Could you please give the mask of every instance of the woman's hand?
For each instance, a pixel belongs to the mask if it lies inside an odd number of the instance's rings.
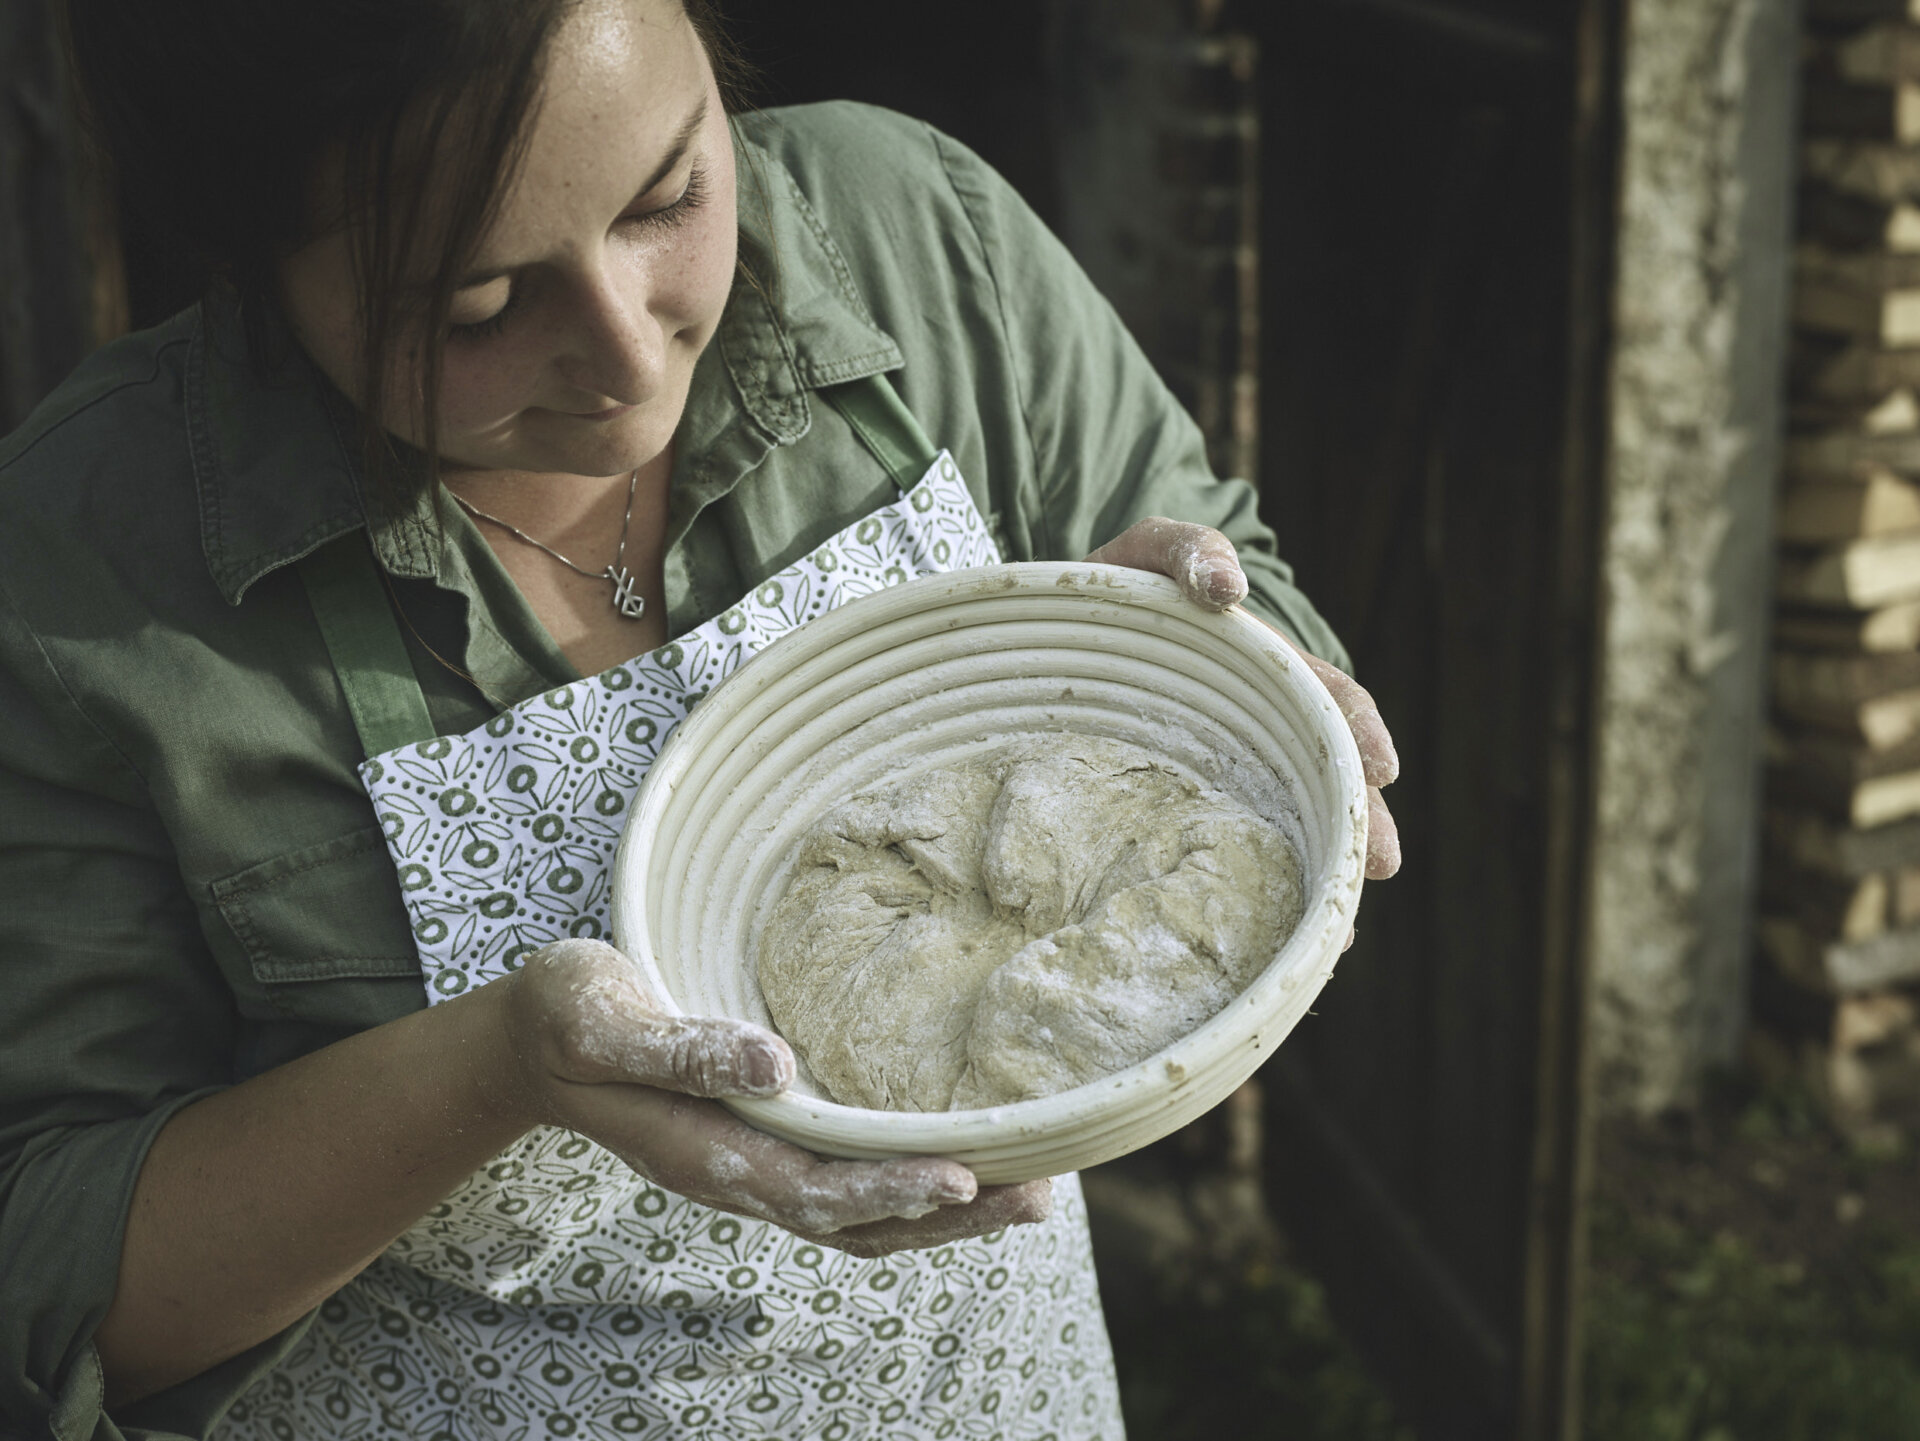
[[[1191,600],[1209,610],[1222,611],[1245,599],[1249,587],[1233,544],[1222,533],[1207,527],[1154,516],[1139,522],[1086,557],[1088,561],[1124,566],[1160,574],[1175,580]],[[1327,688],[1349,724],[1359,750],[1369,794],[1368,851],[1365,874],[1370,880],[1394,876],[1402,861],[1397,829],[1381,791],[1398,777],[1399,765],[1392,739],[1369,693],[1336,667],[1301,650],[1295,641],[1281,634]]]
[[[668,1016],[653,1002],[631,961],[604,943],[576,939],[542,948],[508,983],[515,989],[506,1013],[510,1049],[516,1063],[506,1104],[525,1106],[527,1119],[566,1127],[596,1140],[651,1182],[712,1207],[765,1220],[820,1243],[863,1256],[929,1247],[1046,1217],[1051,1207],[1050,1182],[980,1188],[971,1172],[956,1162],[927,1158],[866,1162],[826,1160],[752,1128],[711,1098],[724,1095],[771,1096],[791,1085],[796,1067],[786,1042],[761,1027],[730,1019]]]

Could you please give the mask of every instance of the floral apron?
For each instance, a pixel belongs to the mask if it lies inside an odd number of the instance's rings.
[[[220,1438],[624,1438],[890,1438],[1113,1438],[1123,1435],[1078,1178],[1057,1179],[1051,1220],[935,1249],[861,1261],[770,1225],[719,1212],[651,1185],[591,1140],[543,1126],[478,1170],[322,1309],[284,1361],[240,1398],[215,1433]],[[526,701],[465,736],[391,742],[432,733],[397,630],[366,624],[387,602],[364,546],[323,547],[302,570],[370,757],[360,771],[385,830],[414,928],[430,1005],[513,971],[528,953],[558,938],[607,936],[609,869],[626,814],[655,755],[693,704],[768,642],[845,601],[921,574],[997,562],[999,555],[950,455],[934,449],[882,377],[824,391],[903,488],[902,498],[852,525],[706,624],[640,659]]]

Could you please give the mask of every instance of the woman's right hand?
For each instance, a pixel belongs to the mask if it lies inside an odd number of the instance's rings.
[[[795,1072],[793,1054],[782,1039],[761,1027],[733,1019],[669,1016],[649,996],[632,961],[604,942],[573,939],[535,952],[506,984],[513,988],[506,1011],[507,1039],[514,1061],[501,1104],[522,1109],[527,1120],[569,1128],[600,1143],[647,1180],[716,1209],[766,1220],[813,1241],[865,1257],[930,1247],[1047,1217],[1051,1209],[1050,1182],[980,1188],[971,1171],[955,1162],[924,1157],[873,1162],[827,1160],[756,1130],[711,1098],[724,1095],[771,1096],[791,1085]]]

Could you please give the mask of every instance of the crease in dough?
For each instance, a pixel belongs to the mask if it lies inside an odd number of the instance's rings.
[[[802,838],[786,891],[770,913],[759,941],[757,975],[772,1018],[829,1095],[847,1105],[917,1111],[990,1106],[1057,1093],[1141,1061],[1209,1019],[1264,969],[1298,921],[1303,905],[1299,856],[1278,828],[1220,790],[1209,789],[1136,745],[1062,732],[1018,741],[968,761],[873,787],[836,806]]]

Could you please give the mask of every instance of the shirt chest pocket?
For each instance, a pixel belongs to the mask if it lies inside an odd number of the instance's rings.
[[[379,827],[368,827],[322,843],[278,855],[211,883],[212,901],[245,954],[250,972],[274,1012],[326,1024],[358,1026],[393,1013],[399,1001],[408,1010],[422,1004],[420,965],[385,839]],[[396,992],[401,986],[411,991],[404,999]]]

